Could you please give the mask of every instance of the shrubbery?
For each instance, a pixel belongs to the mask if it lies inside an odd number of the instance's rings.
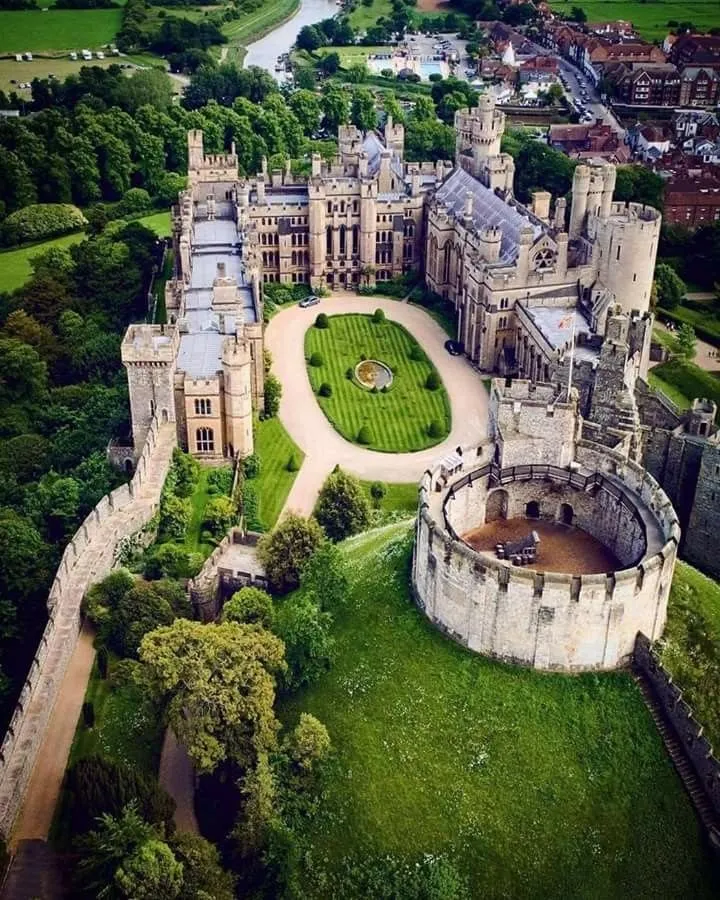
[[[359,444],[366,445],[370,445],[373,441],[373,437],[372,432],[369,426],[363,425],[360,429],[358,433],[357,440]]]
[[[203,564],[203,559],[201,554],[188,551],[185,547],[174,543],[163,543],[151,549],[146,556],[144,571],[145,577],[152,580],[165,578],[178,579],[184,579],[191,578],[198,574]]]
[[[266,417],[271,418],[277,415],[279,408],[282,391],[282,386],[279,380],[272,373],[268,373],[265,378],[264,391],[264,413]]]
[[[326,313],[319,313],[317,316],[314,324],[316,328],[321,329],[329,329],[329,321],[328,317]]]
[[[274,608],[272,599],[268,593],[258,588],[252,587],[244,587],[237,592],[225,603],[222,614],[222,621],[233,621],[242,624],[258,624],[271,629],[274,619]]]
[[[299,463],[297,457],[294,452],[289,458],[285,469],[289,472],[297,472],[299,469]]]
[[[205,507],[204,524],[207,529],[216,540],[221,540],[230,529],[232,527],[238,523],[238,516],[236,506],[232,499],[226,496],[220,496],[209,501]]]
[[[320,387],[318,391],[319,396],[328,398],[332,396],[332,388],[330,384],[325,381]]]
[[[309,364],[314,367],[318,368],[324,366],[324,356],[318,351],[316,351],[311,354],[309,361]]]
[[[209,470],[207,477],[207,487],[209,495],[229,495],[232,487],[233,473],[231,467],[227,466],[222,466]]]
[[[243,459],[242,464],[243,474],[246,479],[255,479],[260,475],[262,467],[260,457],[254,453]],[[225,492],[229,494],[229,489]]]
[[[265,569],[269,581],[275,591],[286,592],[298,586],[302,569],[313,554],[323,542],[324,536],[321,527],[315,519],[306,519],[294,513],[288,513],[282,519],[272,533],[263,536],[258,543],[258,556]]]
[[[3,244],[10,245],[34,241],[41,241],[82,229],[87,224],[87,220],[79,208],[71,204],[37,204],[27,206],[12,213],[4,220],[2,227]]]
[[[385,313],[381,308],[377,308],[374,312],[372,318],[372,322],[376,324],[381,324],[386,321],[386,317]]]
[[[427,433],[430,438],[439,438],[442,436],[443,432],[442,426],[440,424],[437,420],[433,420],[428,426]]]
[[[435,370],[431,370],[428,374],[425,383],[425,387],[429,390],[434,391],[439,389],[441,383],[440,378],[438,374]]]
[[[419,362],[424,360],[425,355],[422,349],[418,344],[414,343],[411,348],[409,354],[409,358],[413,361]]]

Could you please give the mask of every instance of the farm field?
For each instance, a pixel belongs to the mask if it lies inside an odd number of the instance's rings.
[[[318,367],[308,364],[308,373],[315,395],[324,382],[332,388],[332,397],[316,397],[323,411],[335,428],[347,439],[357,443],[360,430],[364,425],[370,429],[369,448],[391,452],[405,452],[417,450],[436,444],[446,436],[450,429],[450,409],[446,391],[442,385],[436,390],[427,390],[424,382],[433,368],[423,353],[417,361],[410,358],[410,351],[418,345],[405,329],[390,320],[380,324],[373,323],[371,315],[342,315],[329,317],[330,327],[326,329],[308,328],[305,339],[305,355],[308,360],[316,351],[322,355],[323,364]],[[387,392],[370,392],[346,376],[364,358],[381,361],[392,368],[394,379]],[[438,424],[440,434],[428,437],[428,428],[433,421]]]
[[[96,50],[113,41],[120,27],[122,10],[116,8],[95,10],[42,10],[0,11],[0,53],[13,53],[87,49]]]
[[[473,655],[435,630],[410,601],[408,582],[412,538],[407,521],[360,535],[340,545],[351,574],[351,597],[336,614],[333,632],[336,642],[333,667],[324,678],[283,707],[283,719],[295,722],[301,709],[317,716],[329,729],[336,753],[325,789],[300,838],[303,893],[307,898],[380,896],[370,888],[384,883],[383,873],[408,871],[423,858],[450,859],[470,883],[469,896],[534,900],[538,897],[611,900],[621,897],[711,897],[714,890],[694,815],[636,685],[626,673],[563,676],[507,666]]]
[[[579,0],[550,0],[551,8],[560,13],[569,14],[572,6],[577,5],[585,11],[589,22],[604,22],[616,20],[631,21],[644,39],[652,41],[663,38],[669,32],[668,21],[685,22],[690,21],[699,29],[706,30],[714,26],[720,26],[720,8],[716,0],[692,0],[686,3],[679,0],[659,0],[651,3],[637,2],[632,0]]]
[[[258,422],[255,433],[255,452],[261,460],[261,470],[258,477],[248,482],[256,487],[258,498],[258,515],[264,530],[271,530],[275,525],[298,472],[289,472],[287,467],[290,457],[294,455],[299,469],[304,458],[303,454],[287,433],[277,417]]]

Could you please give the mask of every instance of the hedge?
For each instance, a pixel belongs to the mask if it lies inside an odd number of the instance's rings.
[[[13,213],[6,218],[2,227],[2,240],[7,245],[11,245],[44,240],[82,229],[87,225],[87,220],[79,208],[71,204],[37,204],[25,207]]]

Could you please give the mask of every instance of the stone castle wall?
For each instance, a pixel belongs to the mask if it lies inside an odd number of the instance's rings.
[[[48,620],[0,749],[0,834],[7,839],[11,832],[24,798],[39,748],[42,742],[68,663],[77,643],[81,625],[81,602],[88,587],[108,574],[115,563],[115,553],[119,540],[136,532],[149,522],[157,508],[160,491],[169,467],[174,439],[174,425],[160,426],[156,418],[151,425],[132,480],[105,496],[88,515],[65,549],[48,597]],[[149,481],[160,485],[154,499],[146,497]],[[160,441],[161,428],[173,431],[171,440]]]
[[[553,467],[537,467],[537,481],[527,465],[522,475],[495,468],[500,489],[508,491],[508,515],[524,515],[526,501],[540,500],[541,512],[554,518],[561,502],[570,502],[589,530],[613,548],[625,568],[608,574],[578,575],[542,572],[507,565],[488,554],[479,554],[458,538],[458,533],[483,523],[486,499],[497,491],[490,481],[492,466],[488,464],[444,489],[437,472],[427,472],[421,484],[412,581],[418,603],[430,619],[453,638],[476,652],[536,668],[572,671],[615,668],[630,658],[638,630],[657,638],[662,633],[679,538],[677,519],[662,490],[640,467],[614,460],[611,451],[601,471],[590,475]],[[646,552],[644,526],[653,528],[653,553]],[[582,444],[588,457],[606,455],[607,450]],[[445,518],[442,497],[453,497],[451,513]]]

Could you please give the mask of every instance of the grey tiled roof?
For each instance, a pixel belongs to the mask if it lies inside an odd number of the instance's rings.
[[[500,260],[502,264],[511,263],[517,256],[520,232],[523,227],[532,227],[535,240],[542,232],[541,226],[532,222],[513,207],[506,203],[492,191],[471,175],[462,169],[456,169],[446,180],[436,194],[438,201],[447,209],[458,215],[463,215],[467,194],[471,193],[473,197],[473,221],[476,227],[499,226],[502,232]]]

